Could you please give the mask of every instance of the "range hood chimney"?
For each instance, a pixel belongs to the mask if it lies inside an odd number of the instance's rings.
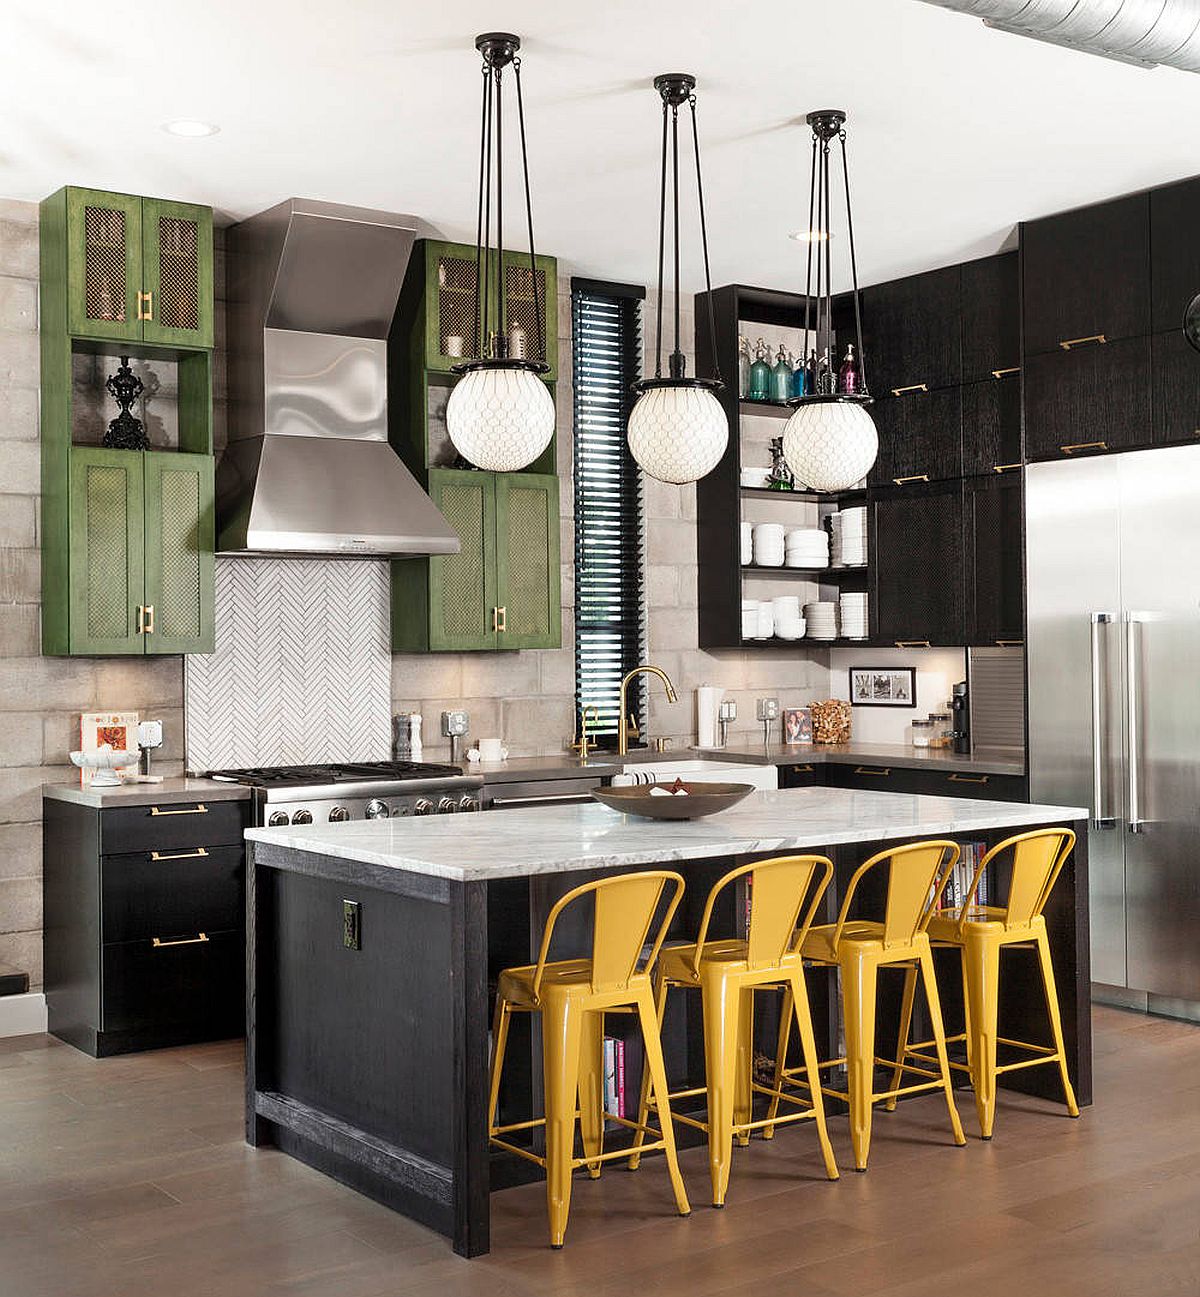
[[[219,553],[359,557],[459,552],[460,539],[388,444],[387,339],[416,232],[402,218],[385,212],[292,198],[231,228],[227,240],[229,302],[230,438],[217,472],[218,549]]]

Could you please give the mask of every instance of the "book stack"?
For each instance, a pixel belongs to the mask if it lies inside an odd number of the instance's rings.
[[[622,1118],[626,1117],[625,1092],[625,1043],[623,1039],[606,1036],[603,1041],[604,1081],[603,1106],[606,1114]],[[617,1122],[605,1121],[606,1128],[611,1129],[616,1128]]]
[[[942,894],[941,910],[957,910],[964,904],[973,878],[981,860],[987,849],[986,844],[981,842],[960,843],[961,855],[953,870]],[[980,879],[974,900],[976,906],[990,905],[990,880],[986,872]]]

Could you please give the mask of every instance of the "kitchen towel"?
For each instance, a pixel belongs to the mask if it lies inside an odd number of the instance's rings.
[[[697,723],[698,747],[709,748],[717,746],[718,740],[718,713],[725,689],[706,685],[699,687],[696,691]]]

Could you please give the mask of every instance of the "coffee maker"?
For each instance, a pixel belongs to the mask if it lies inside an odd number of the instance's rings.
[[[953,751],[960,754],[969,754],[971,750],[969,697],[967,681],[962,681],[953,685],[950,703],[953,719]]]

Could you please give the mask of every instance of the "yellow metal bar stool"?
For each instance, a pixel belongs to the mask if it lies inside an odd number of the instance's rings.
[[[988,1140],[993,1135],[998,1075],[1035,1066],[1057,1064],[1069,1116],[1080,1116],[1068,1073],[1056,988],[1043,910],[1077,838],[1069,828],[1050,828],[1019,834],[998,844],[985,854],[977,867],[960,910],[936,913],[929,922],[928,935],[933,945],[960,950],[964,984],[965,1032],[947,1039],[966,1043],[968,1063],[950,1065],[971,1074],[981,1135]],[[999,973],[1001,951],[1013,948],[1037,950],[1053,1047],[998,1037]],[[978,906],[975,900],[983,874],[996,860],[1011,854],[1011,879],[1005,906]],[[907,974],[901,1017],[898,1058],[926,1061],[930,1040],[909,1044],[916,972]],[[997,1065],[999,1044],[1024,1053],[1017,1061]]]
[[[644,1041],[645,1069],[657,1101],[660,1128],[645,1149],[663,1149],[679,1214],[687,1216],[690,1209],[677,1159],[664,1066],[650,974],[684,889],[683,876],[671,871],[648,871],[604,878],[572,889],[555,904],[548,917],[536,965],[506,969],[499,977],[493,1029],[493,1054],[488,1113],[490,1142],[537,1164],[547,1172],[547,1201],[551,1247],[562,1247],[568,1219],[573,1172],[585,1164],[595,1179],[604,1161],[628,1157],[628,1149],[605,1153],[602,1148],[605,1118],[645,1134],[644,1128],[602,1109],[602,1044],[604,1011],[633,1012],[638,1016]],[[545,1104],[544,1118],[500,1126],[495,1121],[510,1018],[514,1012],[541,1013]],[[592,958],[547,962],[556,923],[565,909],[586,897],[594,899]],[[545,1157],[503,1137],[545,1126]],[[668,887],[672,890],[647,954],[643,957],[652,922]],[[579,1118],[584,1156],[574,1156],[575,1119]]]
[[[941,1089],[945,1096],[955,1145],[966,1144],[954,1101],[942,1019],[927,927],[961,850],[953,841],[937,840],[900,846],[878,853],[859,867],[850,880],[836,923],[812,927],[799,947],[802,957],[815,964],[839,968],[847,1055],[821,1063],[821,1071],[847,1065],[848,1091],[824,1087],[824,1093],[849,1103],[851,1134],[856,1170],[865,1171],[869,1154],[873,1105],[902,1095]],[[875,1056],[875,1024],[878,969],[891,966],[909,967],[911,979],[920,973],[927,999],[936,1052],[935,1069]],[[882,865],[889,870],[883,921],[849,920],[849,914],[863,877]],[[786,997],[782,1011],[776,1057],[775,1089],[794,1083],[812,1091],[806,1068],[786,1066],[792,1008]],[[879,1063],[897,1069],[889,1091],[874,1090],[874,1070]],[[914,1073],[927,1079],[903,1086],[898,1082],[902,1072]],[[779,1101],[772,1101],[772,1117]]]
[[[827,1131],[817,1068],[817,1056],[799,949],[833,874],[833,862],[822,856],[790,856],[761,861],[736,868],[722,877],[709,893],[695,944],[668,947],[661,954],[654,979],[658,1023],[663,1021],[668,990],[673,987],[699,988],[702,994],[707,1085],[670,1093],[671,1100],[707,1095],[707,1121],[676,1112],[674,1119],[708,1132],[713,1206],[723,1207],[729,1180],[734,1136],[744,1144],[752,1131],[806,1119],[814,1119],[828,1177],[835,1181],[839,1174]],[[780,986],[789,988],[811,1089],[808,1099],[754,1083],[752,1035],[753,990]],[[745,876],[750,886],[749,922],[746,940],[708,940],[708,930],[719,894]],[[770,1094],[776,1110],[781,1099],[801,1110],[767,1120],[752,1119],[753,1094]],[[644,1078],[637,1124],[645,1127],[651,1109],[660,1106]],[[639,1132],[629,1166],[635,1170],[644,1146]]]

